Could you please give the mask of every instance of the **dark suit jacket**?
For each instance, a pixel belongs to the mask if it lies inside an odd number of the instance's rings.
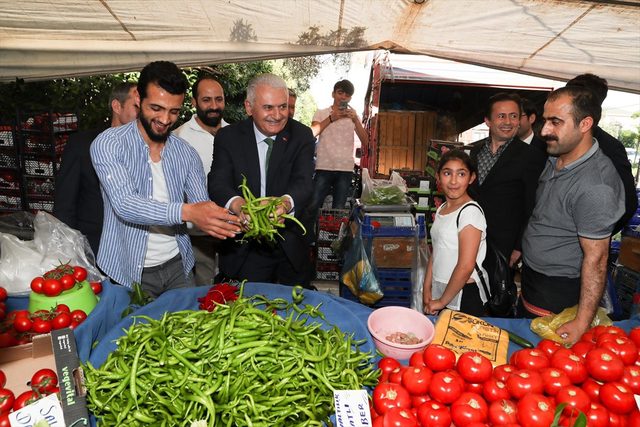
[[[296,218],[302,218],[310,202],[313,189],[312,176],[314,169],[313,163],[314,139],[310,128],[294,120],[290,119],[284,129],[276,136],[269,162],[266,190],[266,196],[280,196],[287,194],[293,198]],[[224,206],[233,196],[242,196],[239,187],[244,175],[252,193],[258,197],[260,193],[260,166],[252,119],[250,118],[223,128],[216,135],[214,156],[211,171],[208,176],[209,197],[220,206]],[[297,271],[303,271],[309,262],[309,249],[300,229],[289,220],[280,232],[284,240],[277,240],[287,257]],[[250,250],[254,250],[256,245],[239,243],[235,240],[228,239],[223,244],[220,254],[220,268],[223,273],[232,277],[237,275]]]
[[[508,259],[514,249],[521,250],[521,237],[535,204],[536,190],[539,176],[545,164],[545,156],[537,149],[530,146],[518,139],[514,139],[504,151],[494,165],[480,186],[478,178],[472,186],[470,193],[479,203],[484,211],[487,223],[487,237]],[[471,151],[471,158],[477,162],[477,156],[484,143],[479,143]]]
[[[93,252],[97,255],[103,223],[103,202],[99,182],[91,161],[90,152],[90,145],[102,130],[90,130],[75,133],[71,135],[63,151],[61,166],[56,177],[54,206],[53,215],[69,226],[82,232],[88,239]]]
[[[610,158],[623,183],[625,194],[625,212],[614,228],[613,235],[622,229],[636,212],[638,205],[638,197],[636,193],[636,185],[629,160],[625,148],[621,142],[598,126],[594,130],[594,136],[599,143],[599,147],[606,156]]]
[[[545,157],[547,156],[546,152],[547,148],[547,145],[545,141],[541,138],[534,134],[533,138],[530,144],[530,146],[535,148],[539,150],[543,153]]]

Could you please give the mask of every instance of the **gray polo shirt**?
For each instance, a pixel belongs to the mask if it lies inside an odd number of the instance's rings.
[[[536,205],[524,233],[522,242],[524,262],[532,269],[548,276],[558,276],[574,278],[580,277],[583,254],[579,242],[579,237],[590,239],[602,239],[610,236],[615,224],[625,211],[623,186],[621,180],[609,158],[603,154],[594,137],[594,144],[582,157],[556,172],[556,158],[550,156],[545,168],[540,177],[536,197]]]

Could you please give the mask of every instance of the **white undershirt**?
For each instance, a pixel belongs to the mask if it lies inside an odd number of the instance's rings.
[[[149,227],[147,249],[145,257],[144,267],[153,267],[164,263],[176,256],[179,252],[178,244],[175,235],[175,230],[173,226],[167,226],[155,225]],[[170,202],[162,166],[162,160],[156,163],[149,159],[149,164],[151,169],[153,186],[153,199],[162,202]]]

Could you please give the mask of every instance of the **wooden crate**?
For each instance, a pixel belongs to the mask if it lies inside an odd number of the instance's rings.
[[[426,163],[426,154],[430,140],[437,137],[437,113],[430,111],[383,111],[378,113],[378,147],[376,173],[386,175],[392,169],[424,170]]]

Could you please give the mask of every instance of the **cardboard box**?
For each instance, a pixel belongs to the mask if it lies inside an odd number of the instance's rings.
[[[636,237],[627,236],[623,236],[621,241],[619,257],[617,262],[624,266],[636,272],[640,272],[640,238]]]
[[[86,390],[84,386],[84,377],[78,356],[73,330],[66,328],[59,330],[54,330],[50,334],[34,336],[32,343],[3,349],[0,353],[0,367],[5,373],[7,377],[7,383],[6,387],[12,390],[16,396],[25,391],[30,390],[29,383],[31,377],[38,369],[49,368],[57,372],[59,383],[61,401],[65,425],[89,425],[89,415],[86,406]]]
[[[372,240],[372,251],[373,257],[376,267],[381,268],[412,268],[416,254],[416,239],[413,237],[377,237]],[[420,239],[420,244],[424,244],[424,239]]]

